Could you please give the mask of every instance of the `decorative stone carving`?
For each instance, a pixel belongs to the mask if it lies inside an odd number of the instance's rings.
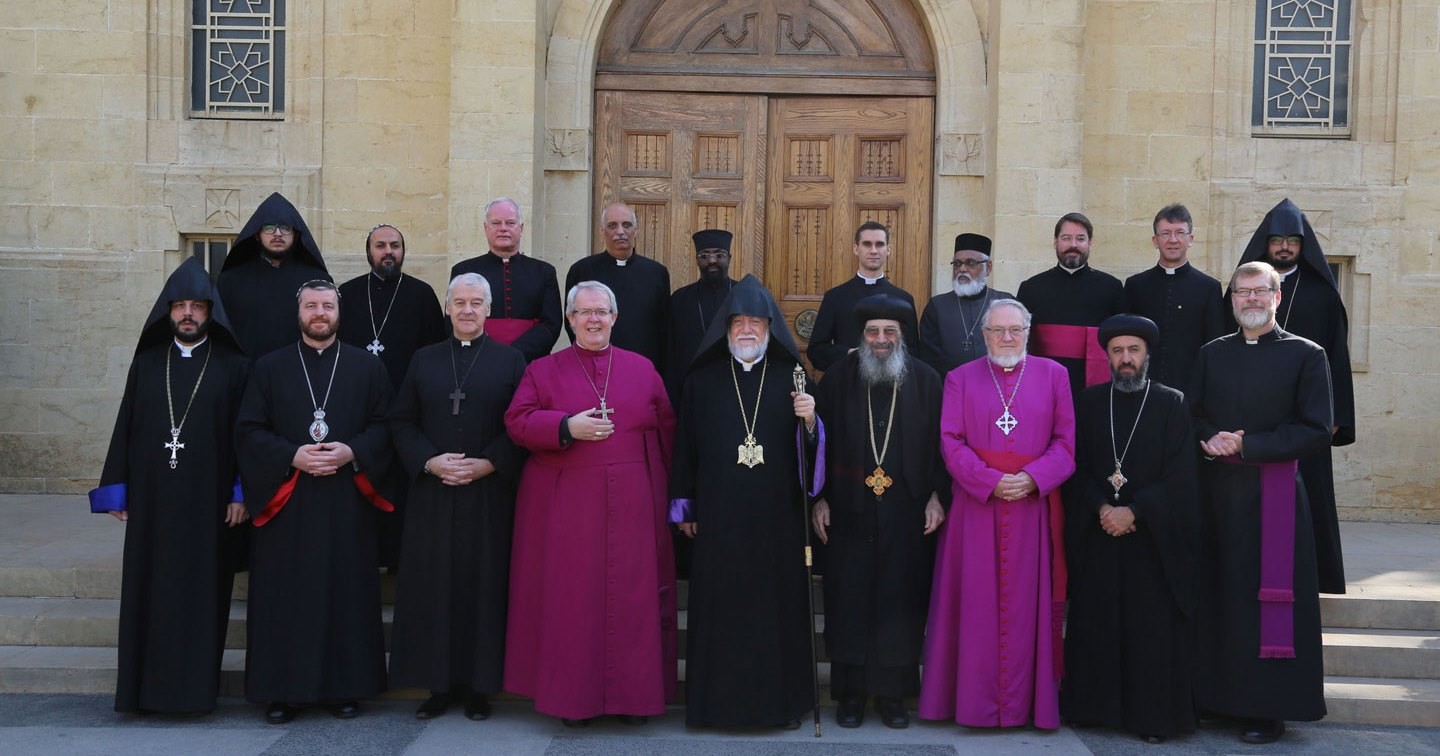
[[[939,174],[953,176],[986,176],[986,165],[983,140],[981,134],[959,133],[941,134],[939,147],[941,151]]]
[[[206,208],[206,217],[205,224],[207,228],[216,229],[235,229],[240,223],[240,190],[231,188],[207,188],[205,196]]]
[[[589,171],[590,153],[589,135],[586,129],[547,129],[544,148],[544,164],[547,171]]]

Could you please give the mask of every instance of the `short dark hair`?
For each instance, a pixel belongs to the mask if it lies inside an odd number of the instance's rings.
[[[332,281],[321,279],[313,279],[303,283],[297,290],[296,296],[297,301],[304,290],[331,291],[336,292],[338,300],[340,294],[338,288]]]
[[[858,227],[854,235],[854,243],[859,244],[861,233],[868,230],[877,230],[882,231],[885,235],[885,239],[888,246],[889,230],[887,226],[877,221],[866,221]]]
[[[1158,233],[1158,223],[1163,220],[1174,223],[1181,222],[1185,223],[1187,227],[1187,233],[1193,232],[1193,220],[1191,214],[1183,204],[1173,203],[1162,208],[1156,215],[1152,223],[1152,234]]]
[[[1077,212],[1072,212],[1064,215],[1055,224],[1053,237],[1058,239],[1062,226],[1066,223],[1075,223],[1083,226],[1086,230],[1087,235],[1093,239],[1094,234],[1092,222],[1084,214]]]

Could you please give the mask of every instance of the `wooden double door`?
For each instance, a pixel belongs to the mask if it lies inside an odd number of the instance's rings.
[[[594,213],[613,201],[625,201],[638,213],[637,250],[666,264],[676,289],[697,279],[691,233],[703,228],[722,228],[733,232],[731,276],[757,275],[775,295],[803,349],[824,291],[855,275],[858,261],[852,253],[853,232],[864,221],[877,220],[890,228],[891,255],[887,274],[923,306],[930,291],[933,100],[927,97],[848,97],[597,91]],[[604,248],[597,230],[592,249]]]

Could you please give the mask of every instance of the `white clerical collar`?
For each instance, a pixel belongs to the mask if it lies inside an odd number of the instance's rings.
[[[1282,272],[1277,270],[1279,273],[1282,283],[1291,275],[1298,271],[1298,264],[1294,267],[1293,267],[1287,271]]]
[[[625,258],[616,258],[612,255],[612,259],[617,267],[625,267],[629,261],[629,257]]]
[[[1163,263],[1159,263],[1159,267],[1164,271],[1166,275],[1175,275],[1177,271],[1185,267],[1189,262],[1183,262],[1179,265],[1172,268],[1167,266]]]
[[[862,273],[857,272],[857,276],[868,285],[874,285],[880,282],[884,277],[883,273],[874,278],[867,277]]]
[[[461,340],[460,343],[463,348],[469,348],[472,344],[472,340]]]
[[[741,365],[744,372],[751,372],[754,366],[758,365],[764,357],[761,357],[749,362],[736,358]]]
[[[175,345],[180,351],[182,357],[187,358],[192,357],[192,352],[207,341],[209,337],[202,337],[201,340],[192,345],[183,344],[177,337],[174,341]]]
[[[1061,265],[1056,266],[1068,274],[1073,275],[1082,271],[1088,266],[1088,263],[1077,268],[1072,269]]]

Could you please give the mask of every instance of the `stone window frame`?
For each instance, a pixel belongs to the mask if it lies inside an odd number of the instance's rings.
[[[288,24],[290,8],[285,0],[191,0],[187,29],[186,79],[187,84],[186,101],[190,118],[225,120],[284,120],[285,114]],[[211,80],[212,76],[223,73],[227,60],[232,62],[230,69],[240,68],[243,72],[242,80],[231,80],[231,86],[243,87],[247,81],[256,82],[263,96],[224,100],[211,98],[217,93],[213,87],[226,79]],[[246,66],[231,55],[231,45],[243,45],[247,59],[258,55],[260,65],[270,70],[269,78],[253,76],[255,65]]]
[[[193,257],[200,258],[212,280],[217,279],[230,248],[235,242],[235,235],[200,233],[202,234],[182,234],[178,258],[171,267],[172,270],[186,259]]]
[[[1251,122],[1253,137],[1303,137],[1349,139],[1352,135],[1356,99],[1352,87],[1355,80],[1355,11],[1352,0],[1257,0],[1255,7],[1254,56],[1252,73]],[[1314,23],[1295,25],[1273,23],[1278,19]],[[1297,106],[1307,112],[1299,116],[1290,115]],[[1296,72],[1293,64],[1300,60],[1305,71]],[[1310,13],[1315,7],[1327,11],[1315,16]],[[1314,97],[1314,104],[1305,103],[1306,97]],[[1290,111],[1282,114],[1277,109],[1282,107]]]

